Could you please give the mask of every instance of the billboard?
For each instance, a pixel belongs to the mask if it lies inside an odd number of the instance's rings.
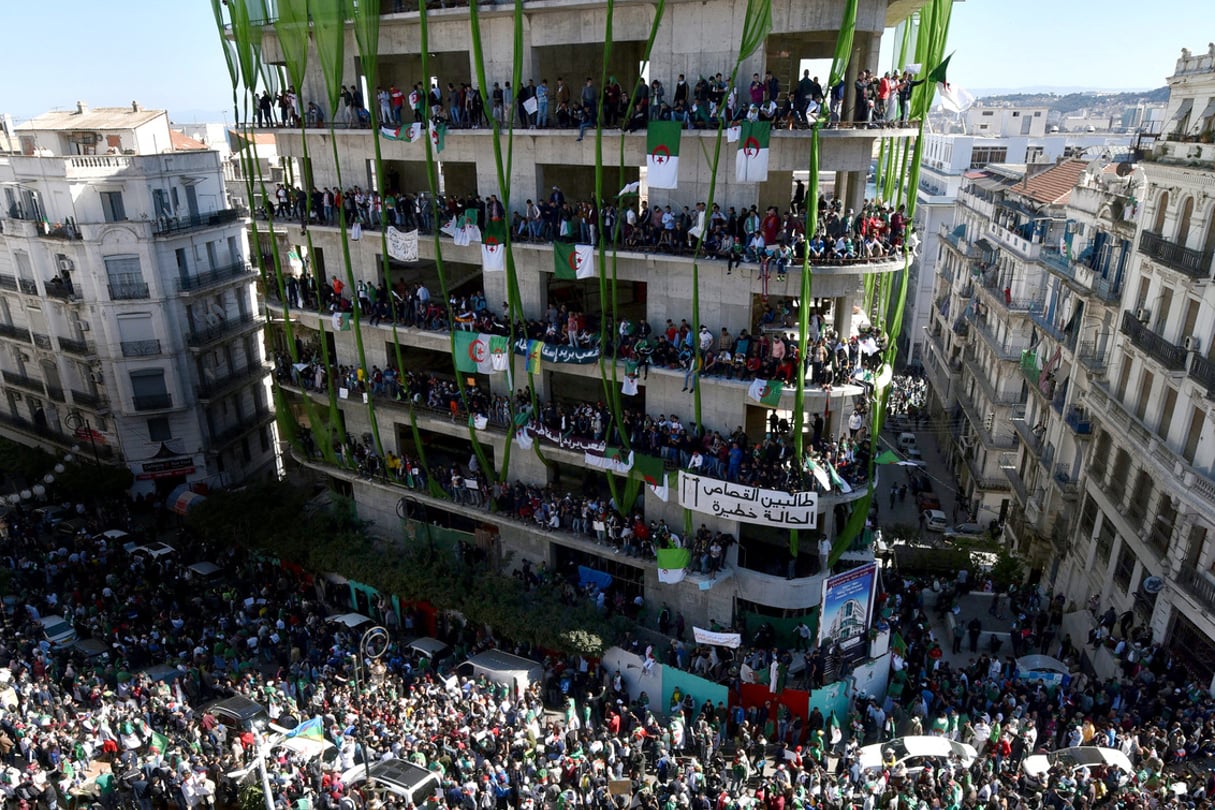
[[[870,563],[826,578],[823,585],[822,608],[819,625],[819,645],[829,642],[838,643],[844,651],[854,655],[860,650],[864,650],[868,629],[872,615],[873,601],[877,583],[877,563]]]

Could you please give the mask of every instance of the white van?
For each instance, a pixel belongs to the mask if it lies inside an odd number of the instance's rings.
[[[534,683],[543,683],[544,669],[538,662],[498,650],[490,650],[471,657],[457,668],[457,674],[463,677],[475,678],[483,676],[489,680],[510,687],[517,697],[521,697]]]
[[[918,450],[918,446],[915,433],[910,432],[903,432],[898,435],[896,442],[897,448],[905,454],[912,450]]]
[[[421,808],[427,806],[428,800],[441,794],[442,784],[435,773],[420,766],[399,758],[392,758],[370,763],[369,767],[359,763],[342,774],[342,780],[349,788],[366,782],[366,789],[381,789],[393,795],[406,800],[410,806]]]

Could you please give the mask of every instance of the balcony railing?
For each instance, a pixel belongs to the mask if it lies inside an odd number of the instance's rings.
[[[95,354],[96,350],[83,340],[78,340],[61,337],[57,339],[62,352],[76,356],[87,357]]]
[[[236,423],[218,431],[211,431],[211,451],[220,450],[238,439],[275,418],[273,412],[266,410],[253,413],[249,419],[241,419]]]
[[[1107,359],[1105,351],[1098,350],[1097,346],[1094,343],[1086,342],[1080,344],[1079,348],[1076,354],[1079,362],[1087,368],[1090,372],[1099,374],[1104,371],[1107,366]]]
[[[140,357],[157,355],[161,353],[161,342],[157,339],[133,341],[121,341],[121,350],[124,357]]]
[[[1123,312],[1122,332],[1128,336],[1134,345],[1152,357],[1169,371],[1185,371],[1187,352],[1183,347],[1173,344],[1151,330],[1139,321],[1132,312],[1128,310]]]
[[[81,443],[81,439],[74,434],[62,432],[56,427],[46,424],[40,424],[28,419],[0,411],[0,423],[17,430],[53,442],[64,449],[72,447]],[[115,455],[113,448],[106,444],[98,444],[89,453],[96,452],[100,458],[108,460],[113,459]]]
[[[5,370],[2,374],[3,379],[7,384],[25,389],[40,394],[46,393],[42,381],[15,372]]]
[[[53,386],[48,383],[46,386],[47,395],[53,400],[57,402],[66,402],[65,390],[61,387]]]
[[[21,292],[30,295],[39,295],[36,282],[32,279],[20,278],[18,280],[18,285]]]
[[[112,283],[108,285],[109,292],[111,300],[134,300],[147,299],[150,297],[148,284],[145,282],[127,282],[118,284]]]
[[[1073,500],[1078,496],[1079,488],[1079,483],[1077,479],[1072,476],[1069,468],[1065,465],[1055,465],[1052,477],[1053,481],[1066,499]]]
[[[1039,260],[1049,269],[1069,279],[1075,279],[1075,272],[1071,265],[1071,261],[1067,256],[1056,249],[1043,249],[1039,254]]]
[[[187,337],[187,344],[192,348],[200,348],[223,339],[228,336],[239,333],[255,325],[255,321],[252,314],[227,321],[203,330],[191,330]]]
[[[1021,352],[1028,348],[1028,341],[999,341],[987,321],[972,314],[970,318],[970,322],[984,339],[997,358],[1007,361],[1020,360]]]
[[[1157,233],[1145,230],[1141,234],[1138,247],[1141,253],[1170,268],[1191,278],[1204,280],[1210,278],[1212,261],[1212,254],[1208,251],[1201,251],[1187,248],[1168,239]]]
[[[1195,353],[1191,359],[1189,370],[1189,376],[1207,389],[1208,394],[1215,394],[1215,363]]]
[[[137,395],[133,397],[134,408],[138,411],[159,410],[167,409],[172,407],[172,403],[171,396],[167,393],[161,394]]]
[[[48,298],[52,298],[69,301],[79,299],[78,295],[73,287],[61,282],[57,284],[50,282],[44,284],[45,293]]]
[[[197,397],[204,400],[215,398],[255,380],[266,376],[268,369],[260,364],[251,367],[235,370],[217,379],[200,383],[197,389]]]
[[[1067,412],[1064,419],[1065,423],[1072,431],[1078,435],[1091,435],[1092,431],[1092,423],[1090,418],[1086,412],[1078,408],[1074,407]]]
[[[106,402],[106,399],[100,395],[95,393],[84,392],[72,389],[71,393],[74,403],[80,406],[96,410],[102,408]]]
[[[180,217],[159,217],[153,224],[153,234],[158,235],[166,235],[194,229],[220,226],[238,221],[241,215],[240,211],[236,209],[224,209],[200,215]]]
[[[1215,583],[1196,567],[1192,566],[1183,566],[1177,577],[1177,583],[1207,610],[1215,612]]]
[[[0,274],[0,289],[4,289],[12,291],[17,291],[19,288],[16,276],[8,274]]]
[[[0,323],[0,337],[6,337],[20,340],[27,343],[31,341],[30,333],[27,328],[9,324]]]
[[[242,261],[223,267],[217,268],[192,276],[181,278],[178,285],[181,292],[186,293],[194,292],[212,287],[233,279],[250,274],[250,266]]]
[[[49,351],[54,349],[50,336],[39,333],[32,333],[33,341],[36,347]]]

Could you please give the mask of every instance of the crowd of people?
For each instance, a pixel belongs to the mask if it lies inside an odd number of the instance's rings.
[[[843,713],[797,715],[772,703],[739,705],[739,688],[748,672],[776,672],[773,699],[784,689],[794,655],[804,661],[802,685],[812,688],[848,675],[851,663],[834,649],[781,650],[759,629],[756,646],[731,651],[688,642],[683,617],[663,608],[654,624],[668,640],[662,648],[636,638],[623,640],[626,650],[721,679],[730,686],[730,703],[701,702],[677,690],[666,706],[638,680],[584,658],[548,655],[543,679],[521,695],[484,678],[450,681],[436,676],[445,668],[402,643],[422,628],[423,616],[380,599],[373,608],[393,636],[384,656],[374,661],[360,655],[358,634],[325,619],[349,598],[348,591],[183,535],[172,555],[155,558],[128,552],[116,525],[138,531],[128,520],[92,518],[87,531],[65,538],[20,508],[4,515],[5,568],[15,585],[0,646],[7,692],[0,715],[0,788],[9,807],[138,808],[236,806],[240,781],[260,755],[257,727],[230,727],[211,708],[216,699],[241,694],[261,705],[269,722],[286,726],[315,716],[333,753],[313,758],[267,729],[265,763],[274,807],[410,807],[394,795],[376,796],[360,778],[358,764],[396,756],[430,769],[440,782],[427,808],[623,808],[631,793],[642,807],[811,807],[1156,808],[1205,806],[1214,786],[1205,764],[1215,753],[1215,703],[1173,652],[1151,644],[1148,632],[1102,619],[1101,628],[1128,636],[1139,651],[1119,677],[1102,682],[1078,672],[1058,686],[1026,678],[988,642],[963,665],[949,665],[927,614],[952,612],[966,584],[889,576],[877,609],[900,643],[893,649],[889,695],[858,695]],[[1081,642],[1059,637],[1063,603],[1026,585],[1003,595],[1021,627],[1021,645],[1075,662]],[[934,759],[911,771],[886,746],[880,765],[863,764],[860,747],[918,733],[967,742],[979,752],[976,760]],[[1042,777],[1020,767],[1029,754],[1086,744],[1117,748],[1133,762],[1133,773],[1111,768],[1052,768]],[[498,644],[540,661],[543,654],[441,616],[434,632],[456,649],[452,661]],[[102,641],[103,654],[91,658],[46,640],[39,619],[61,616],[73,623],[78,634]],[[542,566],[519,573],[530,586],[558,583],[575,592],[578,575]],[[209,581],[188,573],[187,563],[216,560],[224,574]],[[615,594],[610,607],[641,620],[641,603]],[[167,662],[177,674],[150,676],[148,668]]]
[[[552,85],[546,77],[513,87],[510,80],[496,81],[483,96],[475,82],[432,80],[428,88],[423,82],[375,87],[372,100],[380,124],[434,123],[453,129],[499,127],[578,129],[580,141],[586,130],[597,126],[602,112],[604,127],[634,131],[645,128],[648,121],[674,121],[689,129],[710,129],[747,120],[771,122],[775,129],[804,129],[819,124],[823,126],[885,127],[908,122],[912,90],[923,82],[908,71],[893,71],[880,75],[863,69],[855,81],[851,108],[845,108],[845,80],[829,87],[807,69],[787,86],[770,71],[753,74],[749,82],[743,77],[734,85],[720,72],[691,81],[680,73],[673,83],[640,78],[631,86],[611,75],[601,91],[589,75],[580,83],[558,76]],[[300,101],[293,86],[274,95],[264,90],[254,111],[257,127],[294,126],[322,127],[327,124],[326,110],[315,101],[309,101],[301,119]],[[340,88],[338,106],[329,112],[333,125],[351,128],[369,127],[373,118],[357,82]]]

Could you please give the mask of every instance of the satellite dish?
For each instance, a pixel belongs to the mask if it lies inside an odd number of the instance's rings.
[[[1133,170],[1133,164],[1126,161],[1122,161],[1117,164],[1116,169],[1116,175],[1120,177],[1125,177],[1131,174]]]
[[[1164,582],[1162,578],[1157,576],[1149,576],[1143,580],[1141,588],[1144,592],[1150,595],[1154,595],[1160,593],[1164,586]]]

